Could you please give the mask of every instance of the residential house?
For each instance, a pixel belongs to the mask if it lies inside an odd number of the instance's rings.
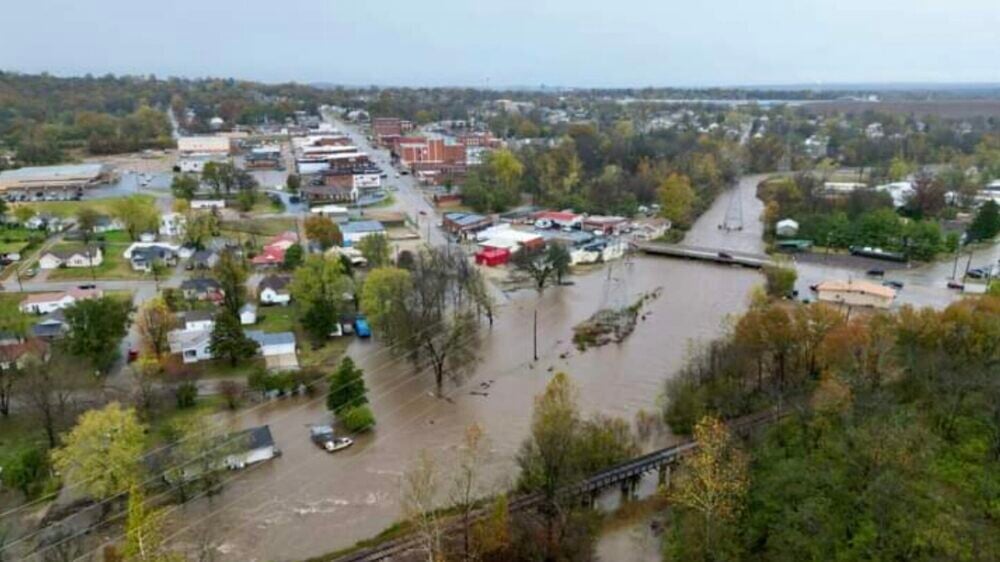
[[[365,237],[373,235],[386,235],[385,229],[381,222],[370,220],[364,220],[345,223],[340,226],[341,232],[343,236],[343,246],[351,246],[356,244]]]
[[[255,256],[251,260],[252,265],[260,267],[274,267],[282,265],[284,263],[285,253],[286,249],[276,246],[267,246],[262,249],[262,252]]]
[[[247,303],[241,307],[239,316],[242,325],[254,325],[257,321],[257,306],[251,303]]]
[[[787,237],[795,236],[798,232],[799,228],[799,223],[791,218],[787,219],[781,220],[776,223],[775,232],[778,236]]]
[[[38,314],[48,314],[57,310],[65,309],[79,301],[91,298],[101,298],[104,292],[99,289],[84,289],[74,288],[66,291],[31,294],[20,303],[19,307],[22,312]]]
[[[892,198],[894,207],[898,209],[906,205],[910,198],[916,193],[912,183],[908,181],[902,181],[900,182],[893,182],[888,184],[880,185],[875,188],[877,191],[889,193]]]
[[[258,297],[261,304],[268,305],[287,305],[291,300],[290,286],[291,279],[289,276],[275,275],[270,275],[261,280],[258,286]]]
[[[196,269],[205,270],[214,268],[221,258],[217,252],[210,250],[200,250],[193,253],[189,261],[191,268]]]
[[[100,215],[95,222],[93,229],[93,233],[102,234],[123,230],[124,228],[123,224],[118,220],[106,215]]]
[[[48,360],[49,355],[49,345],[43,340],[36,338],[21,338],[3,333],[0,337],[0,371],[23,368],[27,361],[32,358],[42,361]]]
[[[174,237],[182,235],[186,222],[186,218],[184,214],[172,212],[161,215],[160,224],[158,231],[161,236]]]
[[[218,302],[222,300],[224,294],[218,281],[211,278],[195,278],[185,280],[181,283],[180,288],[186,298],[196,300]]]
[[[169,267],[175,266],[178,262],[178,255],[176,250],[171,247],[156,245],[147,245],[133,250],[130,254],[130,263],[133,270],[147,273],[152,272],[154,265],[159,264]]]
[[[280,371],[285,370],[295,370],[299,368],[296,352],[296,340],[293,332],[266,333],[261,331],[253,330],[246,332],[246,336],[258,343],[261,355],[264,357],[266,366],[270,370]]]
[[[84,268],[94,266],[100,266],[103,262],[103,254],[99,246],[90,246],[60,250],[48,250],[43,253],[38,261],[39,268],[48,270],[62,267],[71,268]]]
[[[211,330],[199,329],[179,329],[168,332],[168,342],[171,353],[180,354],[183,362],[186,364],[212,359],[211,346]]]
[[[239,451],[228,456],[225,463],[230,469],[242,469],[250,465],[272,459],[281,454],[275,443],[268,425],[248,429],[226,437],[226,442],[235,443]]]
[[[62,338],[69,330],[69,326],[66,320],[63,310],[59,309],[52,312],[42,317],[33,325],[32,330],[33,335],[37,338],[49,341]]]
[[[182,316],[184,330],[201,330],[212,331],[215,326],[215,311],[211,310],[194,310],[184,312]]]
[[[837,281],[827,281],[820,283],[816,286],[817,297],[819,301],[850,306],[869,307],[884,309],[888,309],[893,303],[896,293],[892,288],[866,281],[848,280],[847,282]]]

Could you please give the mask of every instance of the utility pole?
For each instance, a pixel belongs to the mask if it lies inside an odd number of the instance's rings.
[[[538,355],[537,338],[537,322],[538,318],[537,309],[537,305],[534,310],[533,333],[533,358],[535,362],[539,359]]]

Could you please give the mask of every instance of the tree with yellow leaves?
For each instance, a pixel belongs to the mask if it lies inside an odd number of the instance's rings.
[[[89,411],[80,416],[78,424],[65,438],[64,446],[52,452],[53,463],[57,471],[62,474],[68,485],[81,487],[84,492],[98,499],[104,499],[124,491],[137,482],[140,470],[140,457],[144,446],[145,430],[136,415],[134,409],[121,407],[120,403],[112,402],[102,409]]]
[[[702,520],[697,536],[700,549],[690,545],[688,552],[701,551],[703,559],[714,559],[715,550],[718,546],[718,527],[735,522],[743,510],[749,487],[749,469],[748,458],[733,440],[727,427],[717,418],[706,416],[694,428],[694,438],[698,445],[694,453],[684,459],[676,488],[669,492],[669,498],[680,507],[697,513]]]

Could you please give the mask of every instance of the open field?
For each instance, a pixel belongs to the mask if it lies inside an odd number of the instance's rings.
[[[34,202],[19,203],[18,206],[23,205],[33,209],[40,214],[49,214],[64,218],[74,216],[79,209],[86,208],[90,208],[102,214],[110,214],[113,203],[117,200],[111,197],[106,199],[96,199],[76,201],[56,201]],[[151,202],[156,198],[147,194],[135,195]]]

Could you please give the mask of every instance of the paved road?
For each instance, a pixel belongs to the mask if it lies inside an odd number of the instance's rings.
[[[436,209],[426,199],[413,175],[399,175],[391,161],[389,151],[374,146],[357,126],[341,121],[329,111],[323,111],[323,119],[349,136],[354,144],[360,150],[368,153],[372,159],[389,177],[384,180],[385,186],[393,186],[397,188],[393,193],[395,204],[391,208],[405,212],[417,221],[420,235],[432,245],[448,245],[448,239],[438,226],[440,219]]]

